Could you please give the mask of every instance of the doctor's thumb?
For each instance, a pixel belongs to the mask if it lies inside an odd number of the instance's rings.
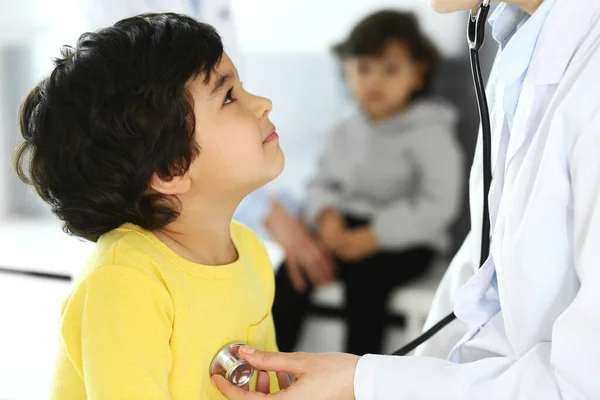
[[[267,352],[248,347],[239,347],[239,354],[255,368],[266,371],[281,372],[285,372],[293,374],[304,372],[302,368],[306,359],[306,355],[302,353],[289,353]]]

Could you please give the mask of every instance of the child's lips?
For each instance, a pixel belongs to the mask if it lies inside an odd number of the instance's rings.
[[[366,101],[371,102],[378,102],[382,100],[383,98],[383,94],[379,92],[377,92],[373,91],[375,92],[370,92],[366,94],[365,99]]]
[[[279,137],[276,131],[272,131],[263,141],[263,143],[266,143],[277,140]]]

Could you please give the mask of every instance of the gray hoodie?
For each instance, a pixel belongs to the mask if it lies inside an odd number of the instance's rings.
[[[454,134],[457,119],[455,110],[445,103],[424,99],[413,104],[410,108],[387,120],[379,123],[371,123],[360,110],[356,109],[334,127],[329,137],[314,178],[309,184],[306,208],[306,217],[309,224],[316,226],[319,215],[325,208],[333,207],[341,212],[369,218],[382,248],[398,250],[419,245],[428,245],[443,251],[449,244],[449,227],[456,217],[460,207],[463,169],[463,156]]]

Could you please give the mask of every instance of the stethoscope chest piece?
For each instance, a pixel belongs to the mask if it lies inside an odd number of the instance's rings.
[[[210,376],[216,375],[220,375],[224,377],[233,384],[239,387],[243,386],[250,381],[254,373],[254,368],[240,356],[238,351],[240,347],[246,345],[243,343],[233,343],[226,346],[217,353],[212,362],[210,368]]]

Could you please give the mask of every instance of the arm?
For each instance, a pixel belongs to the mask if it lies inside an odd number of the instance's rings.
[[[268,214],[264,222],[270,234],[282,247],[285,253],[286,261],[285,265],[288,269],[288,273],[293,286],[299,292],[305,291],[307,287],[306,277],[314,287],[332,281],[335,276],[334,272],[335,266],[329,255],[321,244],[315,240],[303,222],[298,218],[290,213],[284,204],[278,200],[273,200]]]
[[[421,357],[401,357],[365,356],[357,366],[355,384],[357,400],[387,398],[385,394],[394,393],[399,398],[447,399],[529,399],[536,398],[548,400],[571,399],[595,399],[600,392],[600,382],[595,376],[600,367],[600,350],[598,346],[598,333],[600,329],[600,315],[597,310],[600,299],[600,270],[598,266],[600,255],[600,169],[600,112],[596,113],[594,122],[580,135],[571,155],[571,179],[574,206],[573,235],[575,267],[580,281],[579,291],[573,302],[555,322],[553,327],[552,342],[541,342],[519,357],[493,357],[466,364],[455,364],[437,359]],[[435,381],[435,386],[426,383]]]
[[[414,149],[414,155],[421,172],[421,185],[414,201],[403,199],[395,202],[384,208],[375,215],[373,226],[380,246],[384,248],[397,248],[407,246],[430,239],[431,235],[446,229],[456,216],[460,203],[462,188],[462,179],[463,169],[461,152],[454,140],[450,126],[430,125],[415,133],[421,137]]]
[[[173,313],[171,299],[166,289],[157,278],[148,272],[127,266],[107,265],[92,273],[79,287],[67,305],[62,317],[62,336],[69,356],[84,379],[88,399],[134,399],[163,400],[170,399],[168,377],[171,370],[172,357],[169,342],[171,336]]]

